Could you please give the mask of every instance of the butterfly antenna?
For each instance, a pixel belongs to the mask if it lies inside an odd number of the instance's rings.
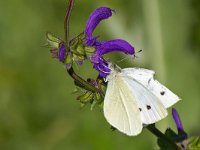
[[[136,54],[133,55],[133,58],[139,58],[137,55],[137,54],[142,52],[142,49],[138,51],[137,50]]]
[[[127,57],[129,56],[126,56],[120,60],[117,61],[117,63],[121,62],[129,58]]]
[[[139,58],[137,55],[137,54],[142,52],[142,49],[138,51],[137,50],[136,54],[130,56],[134,59],[137,58]],[[126,56],[120,60],[117,61],[117,63],[121,62],[129,58],[129,55]]]

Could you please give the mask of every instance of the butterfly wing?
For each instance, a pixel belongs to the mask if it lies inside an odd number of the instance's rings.
[[[126,82],[122,77],[117,76],[112,79],[108,82],[108,84],[104,101],[103,112],[104,110],[104,115],[106,119],[112,126],[116,128],[120,131],[126,134],[131,136],[139,134],[142,130],[142,122],[139,109],[135,97],[130,90],[127,83]]]
[[[176,103],[176,102],[180,100],[180,98],[163,85],[156,80],[155,81],[154,76],[155,72],[154,71],[140,68],[125,68],[127,69],[122,69],[123,74],[124,74],[129,77],[134,79],[140,83],[144,86],[156,96],[157,96],[162,103],[165,107],[166,108],[170,107],[171,106]]]
[[[137,103],[140,114],[143,124],[151,124],[156,122],[166,117],[167,115],[167,111],[166,109],[159,99],[148,89],[135,79],[124,76],[124,79],[128,85],[128,87],[134,95],[136,99],[136,103]]]

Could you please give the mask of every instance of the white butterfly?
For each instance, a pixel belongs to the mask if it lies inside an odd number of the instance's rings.
[[[142,131],[143,125],[146,125],[154,123],[166,117],[167,116],[167,112],[166,108],[171,106],[181,99],[168,89],[153,78],[155,73],[154,71],[140,68],[131,68],[121,69],[116,66],[112,66],[112,64],[108,64],[110,65],[111,72],[106,79],[108,82],[107,90],[105,96],[103,109],[106,120],[114,127],[120,131],[130,136],[134,136],[138,134]]]

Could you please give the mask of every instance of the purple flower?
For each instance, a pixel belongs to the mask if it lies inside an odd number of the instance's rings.
[[[104,41],[101,45],[97,46],[96,54],[100,55],[101,56],[108,53],[113,52],[124,52],[122,53],[133,55],[134,53],[134,49],[129,43],[124,40],[119,39],[115,39],[115,40]]]
[[[65,60],[66,54],[65,46],[63,42],[59,44],[58,55],[58,59],[62,62]]]
[[[96,44],[96,39],[98,38],[93,38],[92,35],[93,32],[96,27],[101,21],[110,17],[111,15],[112,17],[112,10],[110,8],[106,7],[102,7],[98,8],[90,15],[86,25],[85,33],[86,35],[86,41],[87,45],[88,45],[92,46]]]
[[[126,54],[134,55],[135,51],[134,52],[134,47],[124,40],[120,39],[111,40],[107,41],[99,41],[98,42],[97,37],[93,37],[92,34],[97,25],[103,20],[109,18],[111,15],[112,17],[112,9],[105,7],[99,7],[101,8],[97,8],[90,16],[87,22],[85,32],[86,39],[85,44],[88,46],[94,46],[96,49],[95,53],[91,56],[91,60],[94,65],[94,68],[98,70],[101,77],[106,77],[110,72],[110,70],[108,66],[108,62],[103,58],[103,55],[112,52],[122,52]]]
[[[58,48],[54,48],[50,50],[51,53],[53,58],[55,58],[59,59],[62,63],[65,59],[67,54],[64,43],[62,41],[60,44],[59,42],[59,47]]]
[[[176,125],[178,132],[178,134],[182,140],[187,139],[187,134],[184,130],[181,120],[178,113],[175,108],[172,108],[172,115]]]
[[[111,70],[109,69],[108,64],[108,63],[104,58],[98,57],[98,63],[94,63],[93,61],[94,65],[93,67],[99,71],[99,75],[104,78],[109,74]]]
[[[184,131],[181,120],[180,119],[179,115],[175,108],[172,108],[172,115],[176,124],[176,125],[178,132],[183,131]]]

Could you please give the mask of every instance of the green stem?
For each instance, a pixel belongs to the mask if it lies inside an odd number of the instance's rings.
[[[175,143],[165,136],[165,134],[164,134],[159,130],[155,127],[155,124],[150,124],[152,125],[148,125],[146,128],[152,133],[159,138],[163,139],[171,145],[173,149],[171,150],[179,150],[179,148]]]
[[[101,91],[95,87],[90,84],[75,73],[72,67],[69,69],[67,69],[68,72],[71,77],[76,81],[85,89],[95,93],[96,92],[101,93]]]
[[[76,0],[69,0],[67,11],[67,14],[66,15],[64,24],[65,34],[66,47],[68,50],[69,46],[69,24],[72,8],[73,10],[74,2]]]

